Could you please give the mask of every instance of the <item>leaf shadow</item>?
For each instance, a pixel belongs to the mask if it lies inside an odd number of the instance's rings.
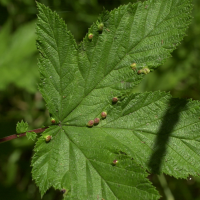
[[[154,146],[153,148],[154,150],[149,161],[148,166],[151,172],[152,173],[156,174],[160,174],[161,172],[161,167],[166,154],[167,148],[168,143],[171,135],[176,125],[179,121],[180,117],[180,112],[186,108],[186,103],[187,105],[188,100],[184,99],[179,99],[171,98],[169,101],[169,107],[164,115],[162,124],[158,132],[157,136],[155,140]]]

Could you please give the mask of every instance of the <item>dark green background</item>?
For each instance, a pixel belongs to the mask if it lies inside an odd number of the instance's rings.
[[[37,51],[35,45],[35,27],[37,10],[36,5],[34,0],[0,0],[0,138],[9,135],[15,134],[15,130],[16,122],[22,119],[29,123],[29,130],[49,125],[50,117],[40,94],[37,90],[37,84],[39,77],[37,66]],[[179,47],[168,61],[156,71],[147,75],[143,82],[136,89],[137,92],[161,90],[170,91],[173,97],[190,98],[200,100],[200,55],[200,0],[194,0],[193,19],[186,36]],[[21,138],[6,143],[0,144],[0,200],[36,200],[41,199],[38,189],[31,178],[31,172],[30,163],[34,142],[29,141],[25,138]],[[59,14],[66,22],[78,43],[82,40],[91,24],[96,21],[97,17],[104,7],[108,10],[112,10],[122,4],[126,4],[131,1],[125,0],[40,0],[39,2],[43,3]],[[175,200],[200,200],[200,179],[192,177],[192,180],[177,180],[171,177],[165,176],[169,187],[173,195]],[[43,196],[43,200],[57,200],[62,199],[62,194],[58,191],[51,189]],[[162,199],[170,200],[165,197],[164,191],[156,175],[150,175],[149,178],[157,188],[163,197]]]

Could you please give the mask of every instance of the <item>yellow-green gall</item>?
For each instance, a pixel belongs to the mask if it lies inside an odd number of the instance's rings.
[[[52,136],[48,135],[45,137],[45,141],[47,142],[51,142],[50,141],[52,138]]]
[[[101,31],[103,31],[104,25],[105,24],[101,23],[98,25],[98,30]]]
[[[88,39],[91,40],[92,40],[93,36],[93,34],[91,33],[89,34],[88,35]]]
[[[139,72],[136,73],[141,74],[146,74],[150,73],[150,69],[147,67],[144,68],[137,71]]]
[[[136,63],[133,63],[130,65],[133,70],[137,69],[136,68]]]

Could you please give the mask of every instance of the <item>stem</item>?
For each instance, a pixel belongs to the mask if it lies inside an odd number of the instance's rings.
[[[24,132],[25,133],[11,135],[0,139],[0,143],[6,142],[17,138],[22,137],[26,135],[26,132]],[[34,132],[38,134],[39,133],[41,133],[45,131],[48,127],[44,127],[46,128],[41,128],[28,131],[27,132]]]
[[[165,178],[164,174],[159,174],[161,175],[157,175],[158,178],[163,189],[166,196],[166,199],[169,200],[175,200],[173,195],[169,187],[168,186],[167,182]]]

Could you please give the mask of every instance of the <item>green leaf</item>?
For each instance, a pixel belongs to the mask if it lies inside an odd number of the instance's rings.
[[[54,126],[45,131],[36,144],[35,150],[35,154],[32,161],[33,169],[33,176],[43,195],[48,188],[52,186],[57,189],[65,188],[68,192],[67,193],[66,199],[94,199],[98,197],[106,199],[132,199],[133,196],[138,199],[145,199],[146,195],[150,199],[158,199],[159,195],[157,193],[145,178],[148,174],[131,159],[124,155],[119,153],[116,149],[107,143],[101,147],[97,144],[94,148],[94,143],[106,138],[101,135],[101,131],[94,133],[92,129],[76,127],[70,127],[66,126],[62,128]],[[79,136],[83,136],[95,138],[95,140],[82,141],[78,139]],[[49,143],[45,143],[45,137],[50,134],[53,137]],[[112,165],[113,160],[118,159],[119,163],[115,166]]]
[[[27,132],[26,135],[28,139],[29,140],[33,140],[34,141],[36,139],[37,135],[35,132]]]
[[[59,124],[52,126],[46,130],[36,144],[34,157],[32,161],[33,171],[33,176],[43,195],[52,185],[56,189],[66,189],[65,199],[121,199],[143,199],[158,199],[159,195],[145,177],[147,176],[141,165],[146,169],[155,169],[154,165],[148,164],[148,159],[153,156],[154,140],[168,106],[168,95],[163,93],[130,94],[134,87],[140,83],[146,72],[155,68],[163,63],[183,37],[190,21],[191,0],[170,0],[166,1],[160,0],[150,0],[144,3],[140,3],[124,5],[110,12],[104,11],[100,16],[97,22],[90,28],[89,33],[93,33],[93,38],[89,39],[87,34],[81,44],[77,45],[62,19],[48,8],[38,3],[39,14],[38,18],[37,31],[38,36],[37,45],[40,55],[38,64],[41,77],[39,88],[46,102],[50,113]],[[174,160],[169,165],[159,164],[160,170],[177,177],[182,175],[175,173]],[[91,128],[87,127],[87,122],[100,117],[102,111],[107,111],[107,117],[101,120],[99,124]],[[145,130],[151,130],[144,136],[149,137],[148,145],[137,137],[138,132],[145,124]],[[104,24],[103,31],[99,31],[98,26],[99,22]],[[188,112],[195,113],[193,102]],[[170,112],[176,113],[177,101]],[[118,97],[118,103],[112,103],[112,97]],[[144,66],[147,70],[142,74],[138,75],[138,70],[144,70]],[[144,143],[147,147],[145,156],[142,148]],[[45,139],[47,135],[52,137],[48,144]],[[163,151],[168,156],[174,156],[174,151],[167,153]],[[136,70],[131,68],[131,63],[136,63]],[[116,159],[120,161],[114,167],[112,163]],[[187,171],[187,165],[183,176],[194,170]],[[159,116],[158,122],[151,113]],[[152,127],[146,128],[147,123],[152,123]],[[159,160],[165,155],[156,155]],[[191,123],[195,122],[196,118],[192,118]],[[174,129],[170,130],[169,139]],[[150,134],[152,128],[156,130]],[[196,153],[188,152],[192,156]],[[157,111],[153,112],[154,106]]]
[[[39,79],[39,74],[36,66],[37,64],[36,52],[35,41],[35,21],[27,23],[27,24],[20,27],[12,34],[10,34],[11,24],[9,20],[3,27],[0,33],[0,43],[2,44],[0,48],[0,68],[1,72],[0,77],[1,82],[0,86],[0,90],[4,90],[10,83],[14,83],[18,87],[23,88],[30,92],[34,92],[35,94],[36,88],[36,84],[38,77]]]
[[[17,123],[16,127],[16,131],[18,134],[26,132],[28,129],[28,123],[27,122],[23,122],[23,119],[22,121]]]
[[[97,126],[108,136],[115,139],[117,143],[123,144],[125,148],[119,150],[127,153],[131,157],[139,164],[146,168],[153,173],[159,173],[163,172],[177,178],[186,178],[189,174],[195,176],[200,173],[200,157],[199,138],[200,122],[199,118],[200,114],[200,102],[182,99],[173,99],[170,94],[159,92],[148,92],[141,94],[134,94],[130,95],[123,100],[123,102],[119,103],[109,110],[107,118]],[[79,140],[83,140],[83,138],[79,138]]]

